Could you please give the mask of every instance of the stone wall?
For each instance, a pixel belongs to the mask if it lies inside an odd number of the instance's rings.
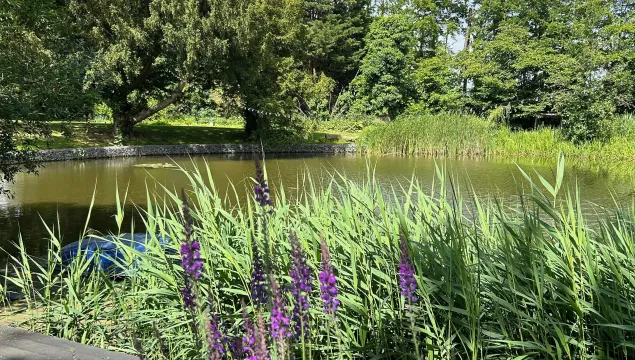
[[[126,157],[156,156],[175,155],[182,155],[252,153],[261,151],[260,146],[255,144],[194,144],[192,145],[159,145],[137,146],[118,146],[104,147],[59,149],[43,150],[39,152],[40,160],[45,162],[56,161]],[[265,149],[266,153],[292,153],[335,154],[356,153],[358,150],[358,146],[354,144],[301,144]]]

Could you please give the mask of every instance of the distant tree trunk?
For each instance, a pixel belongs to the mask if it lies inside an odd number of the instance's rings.
[[[180,81],[177,86],[169,96],[154,106],[148,108],[140,111],[127,104],[121,107],[124,108],[114,116],[114,122],[115,134],[118,130],[124,138],[132,138],[134,126],[143,121],[174,103],[182,96],[184,88],[186,84],[185,81]]]
[[[245,121],[245,132],[248,137],[250,137],[258,128],[258,115],[253,111],[247,108],[245,108],[243,112],[243,114]]]
[[[473,10],[474,9],[470,8],[468,10],[467,22],[467,26],[465,38],[464,43],[464,50],[469,52],[469,50],[471,43],[471,26]],[[468,80],[466,77],[463,81],[462,88],[464,94],[468,93],[467,92]]]
[[[120,120],[119,125],[119,129],[121,133],[121,135],[125,138],[132,138],[133,136],[133,129],[135,124],[132,119],[133,118],[127,117],[125,117]]]

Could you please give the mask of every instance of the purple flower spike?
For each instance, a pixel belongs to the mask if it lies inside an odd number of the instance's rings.
[[[185,223],[184,226],[184,236],[181,247],[181,255],[182,265],[185,274],[184,279],[184,287],[182,291],[185,307],[190,310],[196,309],[196,282],[200,277],[204,269],[203,262],[200,257],[200,243],[193,237],[193,221],[189,211],[189,207],[187,202],[187,198],[184,191],[182,194],[183,200],[183,214]]]
[[[184,270],[186,275],[191,277],[197,280],[200,278],[203,267],[203,263],[200,257],[200,244],[198,241],[194,240],[190,242],[186,242],[186,239],[181,246],[182,266]]]
[[[246,360],[270,360],[266,339],[267,335],[264,323],[264,319],[261,312],[259,310],[257,317],[257,323],[253,324],[247,317],[246,309],[243,303],[243,316],[245,335],[243,339],[243,353]]]
[[[231,354],[231,358],[234,359],[243,359],[244,355],[244,353],[243,338],[240,336],[236,336],[236,337],[232,339],[229,345],[229,350]]]
[[[184,303],[185,308],[193,311],[196,307],[196,296],[194,292],[193,287],[189,278],[190,277],[185,277],[185,286],[181,291],[183,297]]]
[[[268,296],[266,284],[266,278],[264,269],[264,265],[259,253],[257,245],[255,238],[252,243],[252,250],[253,254],[251,280],[250,286],[253,303],[260,306],[267,304],[268,300]]]
[[[248,317],[245,303],[243,301],[242,305],[243,319],[243,324],[244,336],[242,340],[242,350],[241,355],[246,356],[245,359],[250,360],[258,360],[255,356],[255,348],[256,338],[255,334],[256,330]]]
[[[258,312],[257,319],[257,326],[256,326],[254,355],[256,356],[256,360],[270,360],[269,353],[267,345],[267,334],[264,322],[264,319],[261,312]]]
[[[308,297],[311,291],[311,286],[312,282],[311,271],[306,262],[304,254],[296,234],[292,231],[290,235],[291,251],[291,264],[290,275],[292,279],[290,286],[294,301],[293,314],[293,318],[296,338],[300,338],[303,335],[308,337],[309,333],[309,323],[308,312],[310,305]]]
[[[287,338],[290,334],[288,330],[290,323],[290,319],[286,311],[285,301],[283,297],[280,289],[273,276],[274,275],[270,275],[272,294],[272,300],[273,304],[271,314],[271,334],[276,342],[278,350],[278,357],[282,359],[286,359]]]
[[[258,184],[254,189],[256,201],[261,207],[265,208],[268,206],[272,206],[272,202],[270,198],[270,190],[264,175],[264,170],[260,161],[257,158],[255,161],[256,177],[255,179]]]
[[[334,315],[338,308],[340,301],[337,297],[338,295],[338,290],[336,284],[336,279],[333,268],[331,263],[329,250],[325,240],[321,235],[321,237],[322,270],[319,275],[321,295],[323,301],[324,313]]]
[[[211,314],[207,329],[208,353],[209,351],[208,360],[221,360],[226,351],[224,344],[225,338],[221,330],[221,327],[219,323],[219,318],[217,315]]]
[[[273,303],[271,315],[271,327],[272,337],[275,339],[283,339],[289,336],[288,330],[290,322],[290,319],[286,312],[285,302],[279,287],[274,278],[273,275],[270,275],[271,281],[271,286],[273,298]]]
[[[400,235],[400,248],[401,252],[399,268],[399,283],[401,294],[409,304],[413,304],[418,301],[418,297],[416,296],[417,286],[416,280],[414,274],[414,266],[409,255],[405,236],[402,232]]]

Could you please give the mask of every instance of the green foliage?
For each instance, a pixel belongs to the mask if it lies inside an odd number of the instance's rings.
[[[381,124],[383,123],[373,116],[361,115],[352,115],[348,116],[335,116],[323,121],[315,121],[315,130],[322,132],[332,132],[355,133],[360,132],[368,127]]]
[[[312,125],[312,121],[297,117],[285,117],[273,115],[268,122],[265,123],[258,129],[259,139],[262,144],[273,147],[305,143],[309,142],[315,129]]]
[[[590,160],[594,162],[619,161],[632,161],[635,157],[635,148],[631,145],[635,140],[635,123],[631,115],[625,115],[614,119],[607,124],[607,140],[599,140],[577,144],[569,140],[565,131],[543,128],[531,131],[513,130],[501,123],[469,115],[461,115],[449,113],[435,115],[424,114],[400,116],[396,121],[366,128],[357,142],[366,148],[366,152],[388,154],[419,155],[493,155],[532,158],[551,158],[562,152],[572,159]]]
[[[332,96],[336,86],[335,80],[331,79],[323,73],[319,75],[314,75],[299,68],[291,68],[282,74],[280,80],[282,93],[288,97],[290,101],[295,102],[296,109],[301,113],[315,119],[322,120],[329,117],[333,105]],[[293,67],[292,59],[287,59],[290,67]]]
[[[469,1],[445,0],[380,0],[378,6],[378,11],[381,16],[400,14],[404,14],[409,16],[410,20],[414,25],[415,32],[417,39],[417,49],[420,57],[427,58],[436,56],[439,49],[443,52],[448,50],[450,38],[458,34],[462,24],[467,15]]]
[[[79,256],[66,271],[55,272],[62,240],[52,231],[46,267],[28,256],[25,248],[12,262],[14,268],[7,282],[27,294],[27,327],[59,337],[136,354],[134,338],[138,338],[147,358],[161,358],[161,342],[169,359],[201,359],[207,356],[203,330],[191,327],[212,312],[219,314],[230,336],[243,336],[241,302],[245,300],[247,316],[255,316],[257,311],[251,304],[249,285],[252,263],[251,245],[255,242],[270,253],[273,267],[285,275],[289,268],[289,232],[296,232],[315,280],[321,263],[319,244],[321,234],[327,242],[342,302],[335,322],[327,322],[315,282],[310,297],[309,322],[311,337],[293,345],[298,359],[303,352],[307,358],[403,358],[420,351],[429,359],[527,358],[628,358],[635,341],[633,327],[635,310],[634,273],[635,208],[616,209],[612,214],[602,215],[592,224],[580,208],[579,189],[562,189],[564,162],[560,161],[552,183],[519,171],[528,187],[521,204],[510,209],[500,201],[489,202],[451,186],[451,178],[439,167],[432,188],[426,190],[415,180],[402,187],[384,187],[371,176],[359,182],[335,175],[320,189],[317,180],[307,176],[292,201],[285,187],[272,194],[275,206],[270,214],[255,214],[253,201],[233,205],[217,191],[209,167],[182,172],[189,179],[195,237],[200,241],[205,270],[200,280],[201,312],[187,313],[180,293],[185,281],[178,254],[184,227],[178,194],[154,194],[148,189],[148,206],[140,212],[152,238],[145,254],[122,246],[124,264],[136,264],[134,275],[116,282],[96,273],[86,278],[81,275],[88,263]],[[411,306],[405,304],[398,288],[399,232],[407,234],[417,281],[419,302]],[[166,254],[154,234],[172,237]],[[121,224],[127,220],[122,202],[118,201],[116,220]],[[260,216],[264,216],[263,228],[253,229]],[[270,318],[267,306],[262,317]],[[33,286],[35,277],[42,286]],[[261,240],[266,231],[268,242]]]
[[[0,77],[0,196],[5,194],[4,182],[13,181],[15,174],[23,170],[34,172],[38,163],[33,150],[36,141],[46,137],[51,133],[47,122],[52,119],[78,118],[86,115],[92,107],[92,96],[82,91],[81,74],[86,62],[81,40],[74,35],[74,26],[68,24],[70,18],[65,8],[53,0],[11,1],[2,0],[0,4],[0,66],[2,70]]]
[[[395,117],[404,110],[413,96],[414,86],[412,71],[415,67],[415,41],[413,24],[408,17],[401,15],[393,15],[391,16],[377,18],[371,26],[366,43],[366,54],[362,61],[359,74],[352,82],[351,89],[355,98],[351,111],[357,113]]]
[[[203,119],[243,116],[247,135],[252,140],[276,141],[275,131],[300,131],[298,138],[304,138],[302,127],[289,120],[298,117],[320,120],[357,114],[393,119],[405,115],[465,112],[525,128],[544,124],[561,127],[565,138],[579,144],[590,141],[610,141],[615,117],[631,111],[635,103],[635,12],[630,1],[502,0],[337,0],[212,0],[55,0],[1,1],[2,65],[0,118],[15,122],[4,126],[6,131],[29,124],[21,133],[33,132],[25,140],[47,134],[46,126],[35,119],[83,117],[98,100],[110,107],[115,125],[125,135],[132,135],[133,126],[148,119],[155,120],[166,109],[170,119],[183,115]],[[20,139],[6,149],[29,146]],[[465,39],[466,48],[461,50],[455,42]],[[98,91],[100,99],[89,96]]]
[[[413,155],[464,155],[505,156],[531,158],[551,158],[560,153],[566,154],[569,158],[597,162],[633,161],[635,157],[635,148],[631,145],[635,140],[635,124],[632,116],[624,115],[607,124],[607,140],[597,140],[577,144],[569,140],[565,131],[547,128],[542,128],[530,131],[514,130],[498,122],[470,115],[460,115],[449,113],[436,114],[404,115],[393,122],[367,128],[357,142],[368,152],[375,153]]]
[[[468,95],[474,107],[481,112],[486,112],[494,108],[507,105],[512,107],[511,122],[527,125],[546,114],[555,114],[562,122],[566,137],[576,142],[591,140],[606,140],[606,124],[616,112],[632,106],[634,94],[629,84],[635,79],[631,70],[632,52],[625,49],[632,45],[632,11],[623,10],[632,5],[616,5],[610,2],[588,0],[573,3],[563,0],[530,2],[522,1],[482,1],[474,17],[472,51],[459,54],[462,64],[462,78],[473,83]]]
[[[364,39],[371,21],[370,6],[371,0],[344,0],[340,1],[326,0],[304,0],[303,4],[304,16],[303,22],[306,28],[305,45],[301,50],[305,55],[302,62],[304,67],[315,76],[323,73],[336,82],[337,89],[341,89],[350,83],[358,69],[363,55]]]
[[[460,78],[458,72],[454,71],[456,67],[455,60],[452,55],[443,49],[439,49],[436,56],[420,59],[414,75],[414,79],[417,93],[416,97],[417,102],[408,109],[407,113],[424,112],[436,112],[459,111],[464,108],[465,100],[460,89]]]
[[[209,4],[196,1],[169,1],[121,0],[113,1],[95,0],[83,1],[71,0],[69,6],[83,34],[90,42],[94,55],[87,72],[87,86],[98,88],[105,103],[112,109],[116,125],[126,135],[130,135],[133,126],[178,100],[187,88],[220,77],[226,64],[229,37],[237,36],[237,21],[233,16],[240,17],[245,8],[226,1],[215,1],[213,11]],[[151,99],[159,99],[155,105],[150,105]]]

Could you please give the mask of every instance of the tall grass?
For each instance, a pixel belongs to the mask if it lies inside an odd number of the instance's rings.
[[[418,354],[424,359],[629,359],[635,352],[635,209],[617,209],[592,225],[581,213],[578,189],[562,189],[564,163],[559,164],[555,183],[531,184],[518,207],[508,208],[497,202],[486,202],[456,189],[442,168],[437,169],[433,189],[425,190],[415,177],[406,188],[380,188],[369,169],[368,179],[360,184],[334,173],[330,186],[318,187],[309,176],[302,178],[292,202],[286,188],[279,186],[271,213],[258,212],[254,201],[230,209],[228,200],[216,190],[209,167],[187,172],[195,237],[201,242],[201,255],[206,270],[200,279],[200,299],[218,315],[230,335],[242,335],[241,301],[246,301],[248,316],[256,316],[250,297],[251,258],[254,240],[268,255],[278,275],[289,274],[290,232],[296,232],[315,280],[321,260],[319,240],[322,234],[330,250],[341,302],[336,321],[323,313],[316,280],[310,300],[310,337],[293,348],[299,358],[412,359]],[[138,338],[148,358],[162,358],[156,326],[167,357],[174,359],[206,358],[206,348],[191,327],[191,314],[184,309],[180,291],[185,280],[178,255],[167,255],[154,238],[146,254],[130,252],[128,260],[139,265],[132,277],[116,281],[97,273],[82,278],[81,271],[87,264],[79,258],[68,270],[57,273],[50,270],[59,264],[59,234],[52,233],[47,267],[28,260],[25,248],[13,264],[16,275],[8,281],[28,295],[30,319],[23,325],[51,335],[135,354],[133,339]],[[167,189],[167,201],[148,192],[148,207],[141,209],[146,227],[175,240],[171,246],[177,252],[184,228],[182,203],[177,194]],[[404,233],[412,250],[418,302],[407,304],[399,289],[400,233]],[[289,281],[288,276],[279,276],[283,289]],[[266,230],[269,241],[263,243],[261,235]]]
[[[363,134],[359,142],[366,147],[366,151],[373,153],[414,155],[479,155],[483,156],[494,155],[553,158],[562,152],[569,157],[595,161],[631,161],[635,159],[635,123],[633,115],[623,115],[611,123],[610,136],[607,140],[576,144],[566,140],[560,130],[547,128],[528,131],[514,131],[502,124],[496,124],[488,120],[468,115],[445,114],[402,117],[393,122],[368,128]]]
[[[460,155],[480,155],[485,153],[488,140],[495,131],[495,125],[491,122],[472,115],[450,114],[404,116],[388,124],[371,127],[364,132],[361,139],[361,144],[366,146],[368,151],[391,154]]]

